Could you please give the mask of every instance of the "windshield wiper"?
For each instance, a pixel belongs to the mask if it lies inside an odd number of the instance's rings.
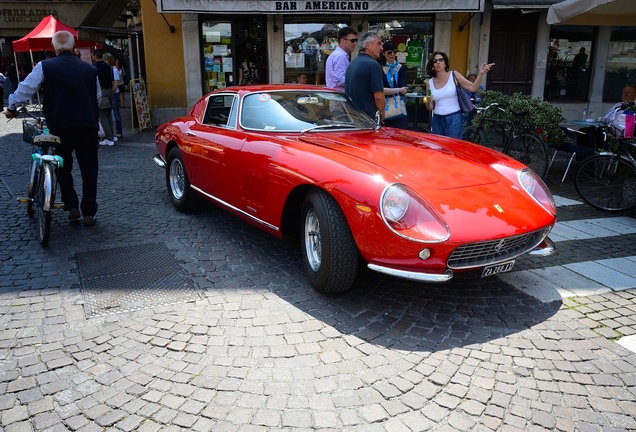
[[[349,124],[338,123],[334,124],[316,125],[303,130],[299,133],[303,134],[310,131],[314,131],[320,129],[341,128],[359,128],[357,127],[359,126],[350,124]]]

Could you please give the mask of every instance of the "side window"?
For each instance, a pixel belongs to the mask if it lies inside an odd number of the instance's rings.
[[[235,117],[232,122],[231,119],[236,116],[230,116],[235,99],[234,95],[213,95],[208,99],[208,103],[204,119],[204,124],[222,127],[232,127],[235,122]]]

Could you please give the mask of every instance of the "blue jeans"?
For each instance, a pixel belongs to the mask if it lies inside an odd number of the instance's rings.
[[[116,134],[121,135],[123,134],[122,129],[122,121],[120,111],[120,94],[118,90],[114,95],[113,100],[113,113],[115,121],[116,130]]]
[[[440,115],[434,114],[431,121],[432,132],[436,134],[442,135],[453,138],[461,139],[463,131],[463,119],[461,111],[445,115]]]

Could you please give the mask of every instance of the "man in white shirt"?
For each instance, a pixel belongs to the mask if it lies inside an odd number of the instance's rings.
[[[623,88],[621,100],[623,100],[616,104],[604,115],[603,119],[609,121],[614,126],[622,131],[625,127],[625,118],[624,113],[626,108],[631,105],[632,112],[634,109],[634,103],[636,100],[636,85],[632,84],[628,84]]]
[[[327,87],[338,89],[344,92],[345,84],[345,74],[350,61],[349,56],[354,50],[357,44],[356,31],[350,27],[343,27],[338,32],[338,42],[339,46],[331,53],[327,59],[325,67],[325,77]]]

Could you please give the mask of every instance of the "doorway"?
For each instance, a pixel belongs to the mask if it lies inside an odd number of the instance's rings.
[[[532,79],[534,67],[535,43],[539,14],[534,13],[524,14],[518,11],[499,11],[495,10],[492,15],[489,51],[489,62],[496,63],[496,67],[491,70],[487,76],[488,89],[498,91],[507,95],[519,93],[531,95]]]

